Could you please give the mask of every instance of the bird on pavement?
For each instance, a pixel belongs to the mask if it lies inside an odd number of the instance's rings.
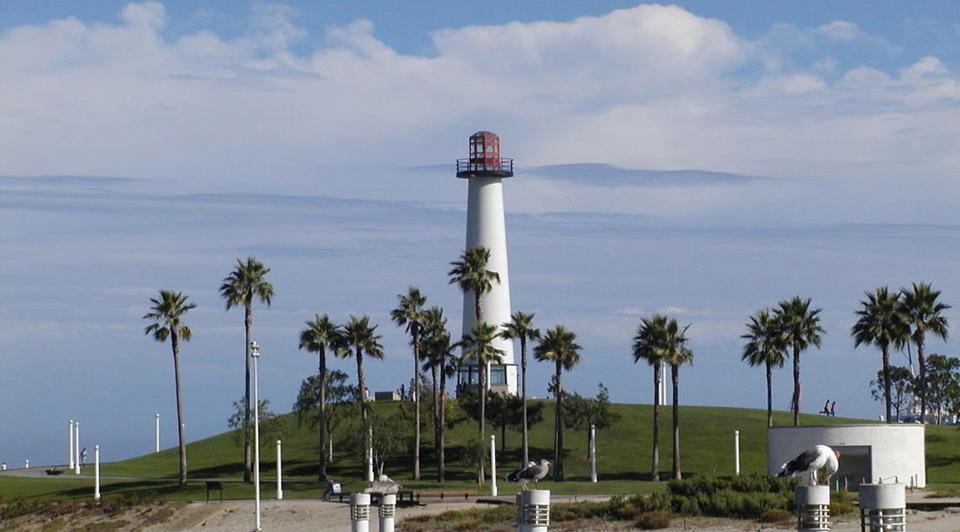
[[[806,475],[802,480],[807,480],[810,485],[817,485],[817,471],[824,467],[827,477],[827,483],[837,471],[839,466],[838,462],[839,452],[825,445],[815,445],[788,462],[782,464],[778,477]]]
[[[541,459],[539,463],[529,462],[526,466],[507,475],[506,480],[510,482],[514,482],[520,485],[521,491],[525,491],[527,483],[532,481],[536,484],[541,480],[546,477],[549,472],[549,461],[545,459]]]

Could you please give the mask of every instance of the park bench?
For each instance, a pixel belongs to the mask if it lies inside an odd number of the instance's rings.
[[[417,490],[413,492],[413,497],[417,505],[419,505],[422,498],[438,498],[443,502],[447,497],[454,498],[458,498],[462,497],[464,501],[468,500],[470,496],[476,496],[478,492],[474,489],[434,489],[432,490]]]
[[[410,506],[418,504],[419,500],[415,500],[416,492],[406,489],[401,489],[396,493],[397,499],[397,506]],[[345,499],[349,503],[352,493],[348,492],[339,492],[331,495],[331,498],[336,497],[340,503],[343,503]],[[373,503],[379,500],[380,494],[371,494]]]
[[[205,481],[206,493],[206,501],[209,502],[210,494],[212,490],[219,490],[220,502],[223,502],[223,487],[221,482],[217,481]]]

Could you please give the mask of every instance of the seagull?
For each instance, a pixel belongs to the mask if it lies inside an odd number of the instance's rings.
[[[817,485],[817,471],[822,468],[826,467],[827,481],[837,472],[839,466],[838,464],[839,452],[825,445],[815,445],[792,460],[782,465],[778,477],[804,475],[808,475],[809,485]]]
[[[522,491],[526,491],[526,484],[531,481],[537,483],[541,480],[546,477],[549,471],[549,461],[545,459],[541,459],[538,465],[531,460],[526,466],[507,475],[506,480],[510,482],[515,482],[519,484]]]

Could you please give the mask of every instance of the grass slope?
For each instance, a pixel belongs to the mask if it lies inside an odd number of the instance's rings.
[[[664,484],[649,482],[651,455],[652,407],[648,405],[618,404],[612,407],[622,418],[613,428],[597,433],[599,484],[590,484],[586,434],[581,431],[565,431],[567,483],[541,483],[557,493],[636,493],[662,490]],[[765,410],[686,406],[681,407],[681,443],[682,469],[686,475],[724,476],[733,474],[733,430],[741,431],[741,469],[743,473],[765,473],[766,423]],[[194,481],[187,488],[177,489],[174,482],[178,465],[176,448],[123,461],[102,465],[102,476],[138,478],[138,480],[108,480],[103,489],[105,494],[137,492],[162,494],[172,499],[204,498],[203,484]],[[252,487],[239,481],[242,477],[242,452],[229,432],[188,444],[189,478],[216,478],[225,480],[225,498],[252,498]],[[284,489],[286,498],[318,497],[323,489],[316,480],[317,443],[315,430],[297,426],[294,416],[284,415]],[[960,432],[955,427],[927,427],[928,483],[937,488],[960,487]],[[0,478],[0,493],[9,499],[22,496],[59,497],[89,497],[92,479],[20,479],[5,477]],[[475,488],[475,474],[465,459],[465,444],[476,436],[476,424],[468,420],[447,432],[447,488]],[[432,428],[425,421],[421,457],[422,481],[412,481],[412,457],[406,457],[386,465],[385,473],[410,488],[436,488]],[[340,448],[328,471],[350,491],[361,487],[362,464],[355,449]],[[531,428],[531,459],[552,458],[553,424],[553,402],[546,401],[542,422]],[[519,433],[507,430],[507,452],[498,452],[498,477],[502,479],[506,472],[520,464]],[[668,478],[672,460],[669,408],[661,412],[661,478]],[[261,448],[263,492],[266,497],[274,496],[275,452],[273,444]],[[838,424],[864,421],[806,415],[801,417],[801,424]],[[374,403],[374,407],[399,416],[398,403]],[[792,416],[786,412],[775,412],[776,425],[789,425]],[[515,487],[501,483],[501,493],[512,493]]]

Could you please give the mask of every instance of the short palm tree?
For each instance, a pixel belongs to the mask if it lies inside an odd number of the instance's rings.
[[[651,318],[643,318],[633,341],[632,355],[635,363],[643,360],[653,368],[654,383],[653,434],[651,476],[652,481],[659,481],[659,440],[660,390],[662,378],[661,370],[667,356],[667,352],[664,348],[666,342],[668,318],[655,313]]]
[[[799,425],[799,416],[801,395],[800,374],[800,353],[812,345],[819,348],[825,331],[820,324],[820,314],[822,309],[811,309],[811,299],[796,296],[788,300],[781,301],[775,311],[775,315],[781,324],[781,339],[792,348],[794,389],[792,399],[792,407],[795,426]]]
[[[342,326],[342,333],[339,338],[342,343],[334,352],[339,356],[345,358],[354,357],[357,365],[358,393],[358,401],[361,411],[363,429],[365,433],[366,446],[364,458],[365,462],[372,459],[372,442],[369,437],[370,431],[369,416],[363,366],[364,355],[370,358],[377,359],[383,359],[383,351],[379,336],[375,332],[377,325],[371,326],[368,315],[358,318],[351,315],[347,323]]]
[[[564,393],[561,380],[563,370],[570,370],[579,363],[581,346],[576,343],[576,334],[568,330],[560,324],[552,329],[547,330],[533,352],[536,360],[552,362],[555,366],[555,372],[553,380],[553,388],[556,400],[555,410],[554,461],[554,481],[564,481],[563,451],[562,397]]]
[[[446,320],[443,316],[441,308],[435,307],[428,311],[426,334],[424,341],[424,347],[425,357],[424,368],[433,371],[436,390],[435,396],[435,434],[436,452],[438,459],[438,467],[437,476],[439,482],[445,482],[445,406],[447,378],[454,374],[458,360],[456,354],[459,344],[451,342],[451,337],[446,328]]]
[[[747,325],[748,332],[740,337],[747,341],[743,350],[742,360],[747,362],[751,367],[764,365],[766,373],[767,401],[767,419],[768,427],[773,427],[772,408],[772,367],[782,368],[785,363],[786,355],[786,346],[783,341],[779,320],[767,309],[762,309],[754,316],[750,316],[750,321]]]
[[[672,472],[674,480],[678,480],[682,478],[680,458],[679,417],[679,368],[683,365],[692,365],[694,356],[693,351],[686,346],[687,339],[684,332],[691,326],[689,325],[680,330],[676,320],[671,319],[668,323],[667,343],[669,347],[665,362],[669,364],[671,368],[672,392],[672,407],[673,451]]]
[[[952,307],[937,300],[942,292],[933,289],[930,283],[912,283],[911,289],[902,289],[902,299],[903,311],[906,316],[910,329],[910,338],[917,347],[919,370],[918,388],[921,406],[921,419],[924,423],[927,409],[927,393],[925,351],[925,339],[928,332],[944,340],[947,339],[949,325],[947,319],[942,313]]]
[[[519,340],[521,356],[521,386],[522,408],[522,464],[527,464],[529,460],[527,414],[527,396],[526,391],[527,365],[526,350],[528,341],[540,339],[540,331],[533,327],[534,313],[524,313],[519,311],[511,314],[511,321],[502,325],[501,337],[508,340]]]
[[[447,321],[442,308],[435,306],[423,311],[421,330],[422,336],[420,358],[422,362],[422,369],[431,371],[432,377],[432,395],[434,402],[434,440],[435,454],[439,456],[439,434],[441,382],[440,371],[440,361],[436,359],[434,352],[427,348],[428,341],[442,333],[446,333]]]
[[[179,292],[168,290],[159,290],[159,298],[150,298],[151,305],[150,311],[142,317],[150,322],[144,330],[145,334],[150,335],[158,342],[165,342],[169,337],[172,350],[175,374],[175,389],[178,424],[179,458],[179,483],[182,487],[186,482],[187,464],[182,397],[180,361],[180,342],[190,341],[192,334],[191,329],[182,322],[183,316],[197,305],[187,302],[188,297]]]
[[[226,302],[227,311],[235,306],[243,306],[244,310],[245,346],[245,381],[243,429],[244,439],[244,482],[251,482],[253,467],[251,442],[248,436],[251,412],[250,404],[251,370],[252,361],[250,349],[252,326],[252,307],[255,299],[269,306],[274,295],[273,285],[266,281],[266,276],[271,270],[251,256],[244,261],[238,258],[234,270],[224,279],[220,289],[220,295]]]
[[[881,287],[872,292],[865,293],[866,299],[860,301],[861,309],[856,311],[857,319],[851,330],[855,345],[872,344],[881,349],[886,421],[893,424],[891,394],[891,379],[889,355],[891,347],[900,348],[909,340],[909,328],[900,299],[900,293],[892,292],[886,287]]]
[[[457,284],[464,294],[472,293],[474,297],[475,318],[477,322],[482,321],[482,311],[481,296],[491,291],[494,283],[500,284],[500,273],[486,269],[491,255],[489,248],[477,247],[469,247],[461,255],[457,261],[451,263],[452,268],[449,272],[450,284]]]
[[[479,441],[482,446],[485,442],[485,422],[487,394],[487,369],[490,364],[501,364],[505,352],[494,345],[498,336],[497,327],[478,321],[474,326],[471,333],[463,337],[461,344],[463,348],[462,361],[476,364],[479,375],[480,406],[479,425]],[[478,473],[478,485],[484,485],[484,460],[481,452]]]
[[[420,339],[423,317],[423,307],[426,303],[426,297],[416,287],[409,287],[407,294],[398,294],[398,306],[391,311],[391,318],[399,327],[405,327],[407,333],[410,334],[414,360],[414,369],[413,398],[415,409],[414,476],[414,480],[420,480],[420,443],[421,439],[420,414]]]
[[[321,315],[317,314],[314,319],[305,323],[305,328],[301,331],[299,339],[299,348],[318,355],[319,409],[319,432],[318,436],[319,446],[319,481],[325,481],[327,476],[327,442],[328,438],[326,416],[327,357],[326,357],[327,349],[335,349],[339,342],[339,331],[337,325],[332,322],[326,314]]]

